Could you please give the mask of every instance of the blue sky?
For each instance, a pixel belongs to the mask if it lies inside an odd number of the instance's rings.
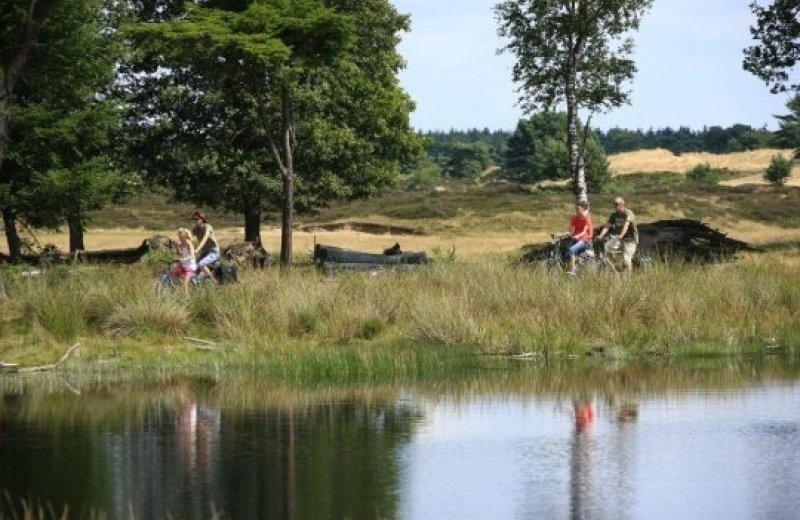
[[[752,42],[748,27],[754,22],[748,6],[751,0],[655,0],[653,8],[646,14],[639,32],[635,34],[636,48],[634,58],[639,70],[632,83],[632,104],[593,118],[593,125],[604,130],[616,126],[633,129],[687,126],[696,129],[712,125],[729,126],[736,123],[777,128],[773,115],[786,113],[787,95],[772,95],[765,84],[741,68],[742,50]],[[517,95],[511,79],[512,56],[495,54],[502,42],[497,35],[493,10],[496,0],[391,0],[399,11],[412,16],[412,31],[404,35],[399,49],[407,61],[407,67],[400,75],[401,83],[418,105],[412,116],[412,125],[418,129],[480,128],[513,129],[522,113],[516,105]]]

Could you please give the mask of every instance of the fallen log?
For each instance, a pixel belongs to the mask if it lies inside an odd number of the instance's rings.
[[[61,253],[56,250],[49,250],[42,254],[22,254],[19,260],[25,264],[40,266],[49,266],[77,262],[96,264],[114,263],[119,264],[133,264],[139,262],[148,253],[154,251],[162,251],[174,249],[176,244],[172,239],[161,236],[154,236],[144,240],[140,246],[133,248],[116,249],[93,251],[80,251],[72,253]],[[8,256],[0,253],[0,263],[9,263],[12,259]]]
[[[34,373],[39,372],[54,371],[58,369],[60,365],[66,361],[81,344],[76,343],[67,350],[57,362],[53,364],[30,367],[20,367],[19,364],[0,362],[0,371],[4,371],[18,373]]]
[[[314,261],[316,265],[321,266],[326,263],[330,265],[337,264],[353,266],[361,264],[375,266],[412,265],[420,265],[428,263],[428,259],[425,252],[400,252],[396,254],[381,254],[369,253],[336,247],[317,244],[314,250]]]

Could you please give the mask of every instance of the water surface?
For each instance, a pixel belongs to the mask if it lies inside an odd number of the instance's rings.
[[[48,506],[59,513],[67,506],[71,517],[146,518],[399,518],[417,519],[556,518],[602,519],[657,518],[797,518],[800,501],[800,380],[793,369],[742,366],[699,370],[695,367],[658,367],[637,371],[589,367],[577,370],[517,369],[424,383],[367,388],[292,389],[235,379],[209,381],[186,379],[146,385],[88,385],[80,388],[55,379],[44,385],[5,380],[0,383],[0,488],[7,494],[0,507],[4,517],[22,514],[22,503]]]

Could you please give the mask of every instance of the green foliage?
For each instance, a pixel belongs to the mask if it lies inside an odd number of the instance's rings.
[[[761,7],[756,1],[750,4],[751,10],[756,17],[756,25],[751,27],[751,34],[757,43],[744,50],[745,57],[743,63],[744,69],[755,75],[769,85],[772,92],[777,93],[800,88],[800,84],[790,82],[790,74],[800,58],[800,21],[797,0],[775,0],[769,7]]]
[[[695,166],[686,172],[686,176],[693,181],[708,184],[717,184],[720,180],[720,176],[718,171],[713,169],[708,163],[703,163]]]
[[[787,159],[780,155],[774,155],[772,158],[769,166],[764,173],[764,179],[774,184],[782,185],[791,174],[793,163],[792,159]]]
[[[442,168],[438,165],[432,162],[426,162],[410,173],[406,181],[406,186],[410,189],[418,190],[431,188],[442,180]]]
[[[469,143],[457,142],[452,144],[448,153],[449,157],[443,166],[443,172],[446,177],[453,178],[476,178],[491,164],[490,149],[485,143]]]
[[[527,111],[553,107],[571,95],[576,96],[576,108],[583,107],[593,110],[616,107],[629,102],[629,93],[621,87],[635,72],[635,65],[629,57],[633,49],[630,33],[638,28],[643,12],[652,5],[652,0],[628,0],[600,3],[590,11],[588,3],[578,3],[568,0],[506,0],[496,5],[495,9],[500,26],[499,33],[511,41],[502,49],[513,54],[518,58],[513,70],[514,81],[520,84],[523,95],[519,100]]]
[[[779,122],[779,129],[776,133],[776,140],[778,145],[783,148],[791,148],[795,150],[795,156],[800,158],[800,94],[797,94],[786,103],[791,113],[784,115],[776,116]]]
[[[697,132],[687,127],[681,127],[676,130],[669,127],[653,130],[632,130],[617,128],[610,129],[606,132],[595,131],[607,154],[612,154],[647,149],[663,148],[677,155],[690,152],[728,153],[737,151],[754,150],[778,145],[773,134],[765,128],[755,129],[748,125],[736,124],[726,128],[719,126],[706,127]]]
[[[0,194],[0,206],[11,212],[15,218],[36,225],[57,226],[68,220],[71,230],[80,234],[91,212],[100,208],[121,193],[125,181],[110,158],[111,139],[120,119],[116,106],[105,96],[113,79],[115,62],[119,54],[111,11],[103,0],[64,0],[55,9],[38,35],[38,43],[15,89]]]
[[[364,319],[361,330],[358,336],[363,339],[368,340],[374,340],[385,328],[385,324],[381,318],[373,316],[369,316]]]
[[[267,141],[284,142],[277,134],[283,124],[282,93],[291,90],[291,114],[294,126],[295,202],[299,210],[313,208],[338,198],[366,197],[393,183],[401,170],[411,170],[421,155],[421,140],[410,130],[408,115],[414,105],[399,86],[396,73],[403,63],[396,50],[399,32],[408,29],[408,17],[400,16],[387,0],[356,2],[345,0],[305,0],[301,3],[272,0],[223,9],[191,8],[183,20],[168,24],[142,24],[130,29],[140,43],[131,71],[132,82],[143,70],[152,72],[154,63],[169,69],[169,81],[164,81],[163,73],[146,76],[131,93],[155,110],[137,113],[131,133],[140,136],[131,151],[132,158],[154,181],[172,186],[179,198],[240,213],[261,213],[279,208],[283,199],[281,167]]]
[[[653,0],[619,0],[612,2],[577,2],[570,0],[504,0],[495,7],[500,35],[508,39],[508,44],[502,49],[515,55],[516,61],[513,70],[513,80],[520,85],[520,102],[526,113],[542,109],[550,111],[563,102],[567,107],[567,144],[569,167],[578,200],[587,200],[587,182],[582,165],[586,158],[582,157],[578,123],[578,113],[582,107],[592,112],[607,110],[629,102],[629,93],[622,85],[633,77],[636,69],[632,60],[633,42],[629,35],[637,29],[644,12],[652,5]]]
[[[520,120],[515,131],[508,140],[502,174],[503,178],[524,183],[534,183],[545,180],[571,179],[567,141],[567,115],[562,112],[540,112],[525,120]],[[583,155],[585,164],[587,184],[594,190],[600,189],[611,177],[605,154],[595,134],[590,132],[586,139]]]
[[[440,165],[446,164],[450,160],[452,148],[457,144],[467,143],[472,144],[481,143],[488,147],[491,163],[496,165],[502,163],[502,153],[510,132],[506,130],[474,129],[462,130],[451,129],[447,131],[427,131],[421,134],[427,143],[427,150],[430,160]]]

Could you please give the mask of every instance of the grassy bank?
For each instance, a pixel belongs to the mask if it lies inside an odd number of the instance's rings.
[[[12,301],[2,305],[0,324],[0,359],[31,365],[54,362],[69,343],[81,342],[80,362],[70,361],[71,366],[113,369],[194,366],[210,370],[230,366],[269,370],[282,377],[359,378],[384,374],[411,375],[458,361],[468,367],[475,354],[531,354],[548,359],[585,354],[589,350],[617,358],[645,356],[681,357],[699,355],[765,353],[765,345],[780,345],[776,351],[790,353],[800,346],[800,275],[795,264],[775,254],[714,266],[660,266],[627,279],[607,275],[567,278],[528,268],[513,268],[505,258],[486,258],[474,263],[441,263],[416,272],[378,275],[342,274],[328,279],[308,267],[284,276],[275,270],[245,273],[239,285],[158,296],[151,290],[155,272],[148,266],[56,269],[37,279],[8,276],[7,285]]]

